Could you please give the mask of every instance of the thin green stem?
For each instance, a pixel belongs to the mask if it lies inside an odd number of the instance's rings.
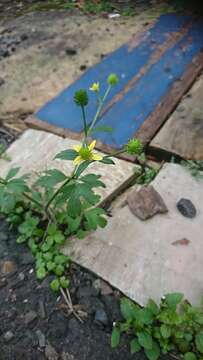
[[[84,126],[85,140],[87,137],[87,124],[85,110],[84,106],[81,106],[82,111],[83,121]]]
[[[87,136],[89,136],[91,134],[92,130],[94,127],[99,117],[104,103],[111,89],[111,85],[109,85],[103,97],[100,101],[98,107],[97,111],[93,120],[87,132]]]
[[[49,200],[45,206],[45,211],[47,212],[48,209],[51,204],[56,197],[67,184],[72,180],[73,180],[74,176],[78,166],[75,166],[70,177],[67,178],[64,183],[60,186]]]

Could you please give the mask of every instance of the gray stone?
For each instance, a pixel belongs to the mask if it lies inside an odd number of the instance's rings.
[[[41,347],[45,347],[46,345],[46,340],[45,335],[41,332],[42,331],[38,329],[37,331],[36,329],[36,333],[38,340],[40,348]]]
[[[140,189],[139,190],[135,189],[128,195],[127,199],[128,205],[132,213],[140,219],[142,220],[146,220],[150,218],[159,213],[166,213],[168,210],[163,200],[160,195],[153,187],[154,186],[148,185],[150,186],[145,186]]]
[[[9,330],[10,331],[7,331],[4,335],[4,339],[7,343],[8,342],[12,340],[14,336],[13,332]]]
[[[194,218],[196,215],[196,209],[191,200],[182,198],[178,201],[177,206],[178,209],[183,216],[190,218]]]
[[[55,349],[49,344],[45,347],[45,355],[46,359],[51,360],[58,360],[59,358],[59,356]]]
[[[24,318],[26,325],[27,325],[33,322],[37,317],[37,313],[35,311],[31,310],[25,314]]]
[[[109,325],[108,324],[108,318],[106,312],[102,309],[98,309],[95,314],[94,321],[97,323],[99,323],[105,326]]]
[[[19,280],[23,281],[25,278],[25,277],[24,273],[20,272],[18,275]]]

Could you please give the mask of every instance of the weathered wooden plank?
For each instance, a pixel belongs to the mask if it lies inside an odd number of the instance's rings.
[[[66,149],[71,148],[79,142],[77,141],[69,139],[65,139],[50,133],[29,129],[24,132],[22,136],[13,143],[12,143],[7,152],[11,158],[11,161],[0,160],[1,176],[5,176],[11,167],[21,166],[20,174],[31,172],[33,173],[32,181],[36,173],[47,169],[56,168],[65,172],[67,175],[71,173],[73,169],[73,165],[72,161],[63,161],[54,159],[55,155],[59,152]],[[106,185],[106,188],[98,188],[98,194],[101,195],[101,201],[108,201],[124,188],[134,179],[134,164],[119,159],[115,159],[116,166],[110,165],[112,170],[106,165],[97,162],[93,163],[88,169],[86,173],[91,172],[102,175],[102,179]]]
[[[160,156],[170,156],[170,154],[177,155],[185,159],[203,160],[203,76],[201,76],[197,82],[193,86],[191,90],[184,98],[174,113],[170,117],[149,145],[149,150],[154,153]],[[203,55],[202,57],[202,63],[203,61]]]
[[[194,304],[199,304],[202,294],[202,273],[203,251],[203,242],[201,237],[203,217],[203,186],[182,167],[175,164],[166,164],[153,182],[153,186],[162,197],[169,211],[165,214],[158,214],[147,221],[143,221],[134,216],[127,205],[116,209],[106,228],[93,232],[82,241],[75,239],[67,243],[63,250],[65,254],[71,255],[74,261],[94,272],[137,302],[144,306],[150,297],[158,301],[166,293],[179,291],[185,294],[186,298]],[[185,217],[177,210],[176,204],[181,198],[187,198],[191,200],[197,209],[197,214],[195,218],[191,219]]]
[[[203,46],[203,23],[196,21],[193,25],[183,37],[171,48],[166,51],[163,55],[147,72],[123,98],[114,105],[105,115],[100,122],[101,125],[110,125],[113,129],[113,134],[99,134],[95,136],[102,142],[115,148],[121,148],[128,140],[134,136],[138,136],[144,140],[149,140],[157,130],[157,124],[161,125],[164,121],[163,115],[168,114],[174,109],[175,101],[180,99],[199,73],[203,66],[202,61],[202,53],[200,53]],[[163,104],[163,113],[161,117],[159,114],[161,105]],[[178,90],[179,97],[177,98],[176,87]],[[165,107],[167,102],[168,108]],[[182,77],[183,81],[179,81]],[[171,98],[174,98],[172,103]]]

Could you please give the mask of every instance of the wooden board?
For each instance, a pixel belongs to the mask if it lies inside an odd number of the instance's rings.
[[[172,154],[177,155],[185,159],[203,160],[203,74],[194,85],[189,93],[183,99],[176,110],[171,116],[152,141],[148,150],[162,157],[169,156]]]
[[[173,15],[165,15],[160,18],[155,25],[142,35],[135,38],[130,42],[117,50],[84,74],[80,79],[70,86],[36,113],[34,117],[28,119],[27,124],[73,138],[80,138],[82,127],[80,110],[73,102],[74,91],[80,88],[88,88],[93,81],[100,81],[103,90],[108,74],[113,71],[119,75],[120,82],[113,90],[105,105],[100,121],[100,125],[107,125],[113,128],[113,133],[99,133],[94,136],[97,140],[97,147],[103,151],[109,152],[115,149],[119,149],[125,145],[131,137],[138,136],[144,143],[148,143],[173,110],[178,102],[194,81],[203,67],[202,55],[201,50],[203,46],[203,22],[192,18]],[[91,120],[96,108],[96,95],[89,92],[90,104],[87,108],[87,119]]]
[[[203,207],[203,188],[202,183],[197,181],[185,168],[176,164],[165,164],[155,179],[152,184],[162,197],[169,211],[165,214],[157,214],[153,218],[143,221],[134,216],[127,205],[117,209],[109,220],[107,227],[91,233],[82,241],[73,239],[64,246],[64,253],[71,256],[74,261],[92,271],[141,305],[145,305],[150,297],[159,302],[163,295],[173,292],[182,292],[191,303],[199,305],[202,297],[202,283],[203,243],[202,239]],[[182,198],[189,198],[197,209],[197,216],[192,219],[186,218],[177,210],[176,204]],[[185,242],[180,240],[187,239]]]

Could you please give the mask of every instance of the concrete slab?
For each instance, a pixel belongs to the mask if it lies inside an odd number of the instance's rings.
[[[162,151],[178,155],[186,159],[201,160],[203,159],[203,75],[202,75],[181,102],[174,113],[171,116],[155,137],[150,144],[150,150],[157,152]]]
[[[165,164],[165,165],[152,184],[162,197],[169,211],[167,214],[159,214],[146,221],[141,221],[133,215],[127,205],[119,209],[109,221],[108,225],[105,229],[96,231],[82,241],[72,239],[63,250],[65,254],[71,255],[74,261],[96,273],[140,304],[144,305],[150,297],[158,301],[165,293],[177,291],[183,292],[190,302],[195,304],[199,302],[203,292],[202,268],[203,264],[203,240],[202,236],[203,212],[203,186],[182,167],[175,164]],[[197,208],[197,216],[193,219],[186,218],[177,211],[176,204],[180,198],[189,198]],[[176,242],[183,239],[187,239],[188,241]]]
[[[40,131],[30,129],[25,131],[23,135],[11,145],[7,152],[11,156],[11,161],[0,160],[1,177],[5,175],[11,167],[21,166],[21,173],[38,172],[46,169],[55,168],[63,171],[69,175],[73,168],[72,162],[70,161],[53,160],[53,159],[57,153],[68,148],[72,148],[78,142],[74,140],[64,139],[56,135],[41,131]],[[115,193],[121,190],[123,186],[132,180],[133,174],[133,170],[136,166],[131,163],[119,159],[115,159],[116,166],[110,165],[109,166],[99,163],[93,163],[86,172],[92,172],[96,174],[102,174],[102,179],[106,185],[106,188],[98,189],[98,193],[102,196],[102,200],[113,197]]]

